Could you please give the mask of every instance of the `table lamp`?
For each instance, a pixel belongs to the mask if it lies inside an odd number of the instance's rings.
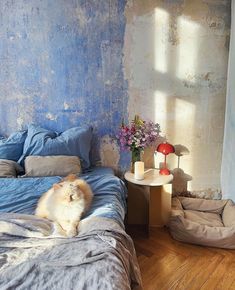
[[[160,172],[158,172],[162,175],[168,175],[170,174],[170,170],[167,167],[166,160],[166,156],[171,153],[174,153],[175,151],[174,146],[166,142],[159,144],[157,148],[157,152],[159,152],[163,154],[164,154],[165,158],[164,163],[164,167],[160,169]]]

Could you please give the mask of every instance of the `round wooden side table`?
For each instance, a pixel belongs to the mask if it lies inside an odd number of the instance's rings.
[[[126,172],[124,176],[128,183],[128,224],[139,224],[140,222],[140,216],[142,216],[142,221],[146,226],[146,231],[149,236],[149,226],[163,226],[167,224],[170,215],[171,207],[171,201],[172,187],[171,183],[173,179],[173,175],[160,175],[159,170],[155,169],[149,169],[145,171],[144,180],[136,180],[134,177],[134,173]]]

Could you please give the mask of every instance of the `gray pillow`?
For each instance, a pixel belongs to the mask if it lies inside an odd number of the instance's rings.
[[[14,161],[5,159],[0,159],[0,176],[1,178],[5,177],[9,178],[18,176],[16,175],[24,170],[23,169],[19,164]]]
[[[24,177],[33,176],[66,176],[69,174],[80,174],[81,172],[81,166],[79,157],[75,156],[69,156],[59,155],[57,156],[30,156],[26,157],[25,162],[25,173]]]

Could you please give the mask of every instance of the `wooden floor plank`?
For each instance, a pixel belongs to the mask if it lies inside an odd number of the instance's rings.
[[[201,258],[200,260],[204,259],[206,261],[205,262],[201,268],[199,263],[196,272],[191,272],[191,276],[193,276],[193,278],[187,286],[188,289],[195,290],[200,289],[206,281],[207,281],[211,274],[212,273],[214,272],[216,268],[222,260],[224,258],[219,255],[217,255],[212,258],[208,259],[206,258],[208,257]],[[183,289],[182,287],[179,289]]]
[[[217,285],[218,288],[216,289],[222,289],[224,290],[231,289],[233,282],[234,284],[235,272],[235,262],[233,259],[227,266],[227,268],[220,280]],[[234,287],[233,289],[235,289]]]
[[[175,271],[168,280],[163,288],[164,289],[188,289],[186,288],[192,284],[192,282],[193,278],[198,275],[198,274],[201,270],[201,268],[206,266],[206,259],[200,259],[199,260],[197,256],[192,256],[187,258],[187,259],[183,265],[177,269]]]
[[[135,229],[129,229],[128,232],[133,238],[142,275],[144,290],[195,290],[214,290],[212,289],[224,290],[228,289],[235,290],[235,250],[229,250],[205,247],[181,243],[172,239],[166,228],[152,228],[148,239],[142,231]]]
[[[202,290],[213,289],[222,289],[226,286],[223,285],[224,278],[222,277],[226,277],[226,273],[230,272],[232,270],[230,266],[231,266],[232,261],[230,256],[228,257],[224,256],[223,260],[219,263],[215,270],[210,276],[206,282],[205,282],[201,288]],[[235,273],[233,273],[233,274],[235,278]],[[228,282],[230,283],[229,280]],[[234,287],[233,289],[235,289]],[[232,284],[232,281],[231,282]]]

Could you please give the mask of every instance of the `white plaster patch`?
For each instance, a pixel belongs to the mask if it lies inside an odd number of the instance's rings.
[[[21,129],[23,126],[24,121],[22,117],[18,117],[17,120],[18,129]]]
[[[22,38],[22,37],[21,33],[17,32],[19,33],[16,33],[16,35],[18,38]]]
[[[52,121],[56,121],[57,120],[57,116],[54,115],[50,113],[47,113],[46,116],[46,118]]]
[[[47,84],[48,82],[47,78],[43,77],[42,80],[42,82]]]
[[[118,169],[118,165],[120,157],[119,147],[116,140],[115,140],[108,135],[102,136],[100,150],[101,164],[104,166],[113,167],[111,168]]]
[[[20,65],[29,65],[29,61],[25,59],[20,59],[19,62]]]
[[[111,85],[111,81],[110,80],[106,80],[108,81],[105,81],[105,85]]]
[[[126,6],[126,10],[128,8],[132,8],[133,6],[133,0],[128,0]]]
[[[17,123],[17,129],[19,130],[23,129],[24,125],[25,125],[29,124],[33,122],[34,109],[34,105],[30,98],[32,97],[25,95],[14,95],[14,96],[17,103],[18,105],[16,109],[17,118],[8,121],[12,128],[16,128],[15,127]],[[24,101],[23,102],[24,99],[29,99]],[[21,101],[19,102],[17,102],[17,101]]]
[[[84,28],[88,22],[88,17],[87,19],[86,13],[79,5],[76,9],[76,12],[80,27],[80,28]]]
[[[25,93],[25,95],[18,93],[12,93],[9,97],[8,95],[8,100],[11,100],[9,99],[13,100],[17,101],[17,100],[21,102],[24,100],[28,100],[26,99],[30,100],[32,97],[30,95],[26,95]],[[24,105],[22,105],[22,108],[24,108]]]
[[[68,103],[64,102],[63,107],[64,105],[64,110],[68,110],[70,107]]]

